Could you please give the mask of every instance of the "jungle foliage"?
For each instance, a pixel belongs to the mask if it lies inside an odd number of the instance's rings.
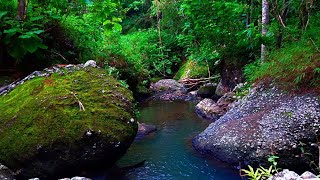
[[[204,0],[200,1],[188,0],[93,0],[0,0],[0,66],[15,69],[32,64],[31,70],[58,63],[77,63],[92,59],[98,61],[100,66],[105,66],[107,71],[121,79],[127,81],[132,89],[148,85],[151,78],[156,77],[172,77],[176,74],[186,74],[178,69],[187,62],[194,61],[209,68],[210,73],[204,71],[202,76],[220,73],[222,78],[231,79],[233,85],[243,80],[242,75],[243,68],[247,80],[251,82],[270,79],[284,84],[288,87],[300,88],[303,83],[310,87],[314,87],[318,85],[320,42],[318,37],[320,24],[318,20],[320,15],[319,11],[320,5],[318,1],[306,0],[269,0],[269,22],[266,35],[261,35],[261,10],[263,5],[261,1],[253,0],[218,0],[214,1]],[[260,63],[260,49],[261,43],[267,45],[266,59],[264,63]]]

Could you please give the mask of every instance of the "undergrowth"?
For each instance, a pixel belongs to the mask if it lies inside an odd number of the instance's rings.
[[[280,50],[276,50],[271,52],[268,56],[268,60],[262,64],[259,60],[253,63],[249,64],[245,67],[244,72],[249,82],[255,82],[259,81],[270,82],[270,80],[286,90],[298,92],[302,92],[311,91],[319,93],[320,91],[319,87],[320,83],[320,52],[318,48],[319,43],[316,43],[318,39],[306,38],[305,39],[292,43],[284,45],[286,46]]]

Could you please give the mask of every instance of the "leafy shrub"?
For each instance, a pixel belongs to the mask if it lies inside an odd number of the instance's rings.
[[[245,67],[244,72],[247,78],[251,82],[253,82],[261,80],[265,81],[270,80],[287,89],[301,90],[314,89],[319,90],[318,87],[320,83],[320,77],[319,79],[320,69],[320,53],[317,49],[316,38],[314,39],[310,38],[306,39],[306,38],[302,40],[297,42],[286,44],[285,47],[278,51],[276,50],[271,52],[268,57],[268,61],[262,64],[258,61],[250,64]]]
[[[245,176],[249,177],[249,179],[254,180],[263,180],[267,179],[273,175],[274,174],[278,172],[279,168],[277,168],[277,164],[276,159],[280,158],[279,157],[274,155],[271,155],[268,159],[268,160],[271,164],[269,168],[268,169],[261,166],[255,170],[249,165],[248,166],[249,170],[244,169],[240,169],[242,170],[240,171],[246,173],[243,175],[241,174],[241,176]]]

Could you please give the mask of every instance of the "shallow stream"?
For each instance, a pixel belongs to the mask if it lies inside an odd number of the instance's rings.
[[[202,157],[192,149],[191,140],[194,136],[203,130],[208,126],[209,122],[198,117],[194,112],[194,104],[189,102],[158,102],[154,101],[147,104],[140,111],[141,115],[139,119],[139,122],[156,125],[158,130],[141,140],[135,141],[129,149],[126,155],[117,163],[119,167],[123,167],[137,163],[143,160],[147,160],[143,166],[125,172],[107,179],[143,179],[147,180],[152,179],[204,179],[227,180],[236,180],[241,179],[238,172],[230,167],[216,160],[207,160],[207,158]]]

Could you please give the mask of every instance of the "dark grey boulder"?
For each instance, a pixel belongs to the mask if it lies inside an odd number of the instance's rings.
[[[319,130],[320,124],[320,113],[319,98],[315,95],[311,94],[299,95],[291,95],[283,92],[275,88],[265,88],[261,86],[251,90],[249,94],[242,99],[233,104],[230,110],[218,120],[211,124],[200,134],[193,139],[193,147],[202,153],[210,155],[228,163],[236,165],[240,162],[252,164],[266,161],[268,156],[272,154],[276,154],[280,157],[279,164],[292,167],[293,166],[300,167],[303,163],[308,164],[310,162],[300,157],[302,153],[299,145],[304,144],[304,151],[312,153],[316,153],[319,148],[310,145],[315,143],[320,134]]]

